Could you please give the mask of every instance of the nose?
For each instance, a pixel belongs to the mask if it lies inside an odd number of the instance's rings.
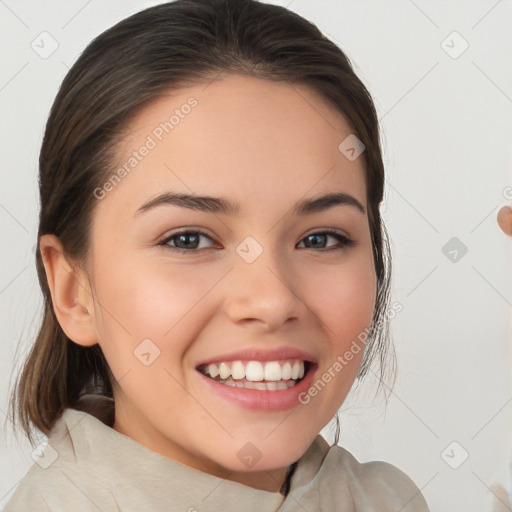
[[[230,273],[225,310],[230,320],[235,323],[251,323],[258,324],[268,331],[275,330],[286,323],[298,320],[305,307],[295,288],[298,284],[297,280],[292,279],[292,270],[288,267],[285,272],[285,263],[267,249],[254,261],[250,264],[237,256],[234,268]]]

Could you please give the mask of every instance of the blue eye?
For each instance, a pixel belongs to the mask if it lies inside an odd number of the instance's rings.
[[[199,249],[203,249],[205,247],[200,247],[200,238],[203,237],[212,240],[206,233],[196,230],[187,230],[178,232],[168,237],[159,243],[159,245],[164,246],[182,253],[186,253],[195,252]],[[170,241],[177,242],[178,247],[169,246]]]
[[[192,253],[209,247],[201,246],[201,237],[213,241],[211,237],[205,233],[199,230],[184,230],[179,232],[175,233],[158,243],[159,245],[180,253]],[[354,244],[355,242],[338,232],[333,230],[326,230],[313,233],[302,238],[301,242],[308,241],[305,249],[318,249],[322,251],[341,250]],[[329,237],[336,239],[339,242],[333,246],[327,247],[323,246],[326,244]]]
[[[311,240],[310,246],[305,248],[319,248],[324,251],[339,250],[350,246],[354,244],[354,241],[341,234],[336,231],[332,230],[322,231],[313,233],[306,236],[301,240]],[[334,246],[328,247],[318,247],[324,241],[326,242],[329,237],[335,238],[338,242],[338,244]]]

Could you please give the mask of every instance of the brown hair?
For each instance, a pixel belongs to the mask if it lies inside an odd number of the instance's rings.
[[[54,102],[47,122],[39,160],[40,211],[38,235],[53,234],[59,238],[67,255],[81,266],[85,263],[89,246],[90,224],[96,200],[93,193],[112,171],[116,144],[121,140],[124,128],[148,103],[174,88],[213,80],[220,73],[235,73],[310,87],[346,117],[356,135],[364,144],[365,173],[369,221],[377,280],[376,304],[363,359],[357,378],[365,376],[376,358],[383,378],[390,354],[394,357],[388,327],[388,312],[391,265],[388,240],[379,209],[383,196],[384,174],[377,115],[370,94],[355,73],[347,56],[311,23],[285,8],[252,0],[178,0],[148,8],[121,21],[95,38],[87,47],[65,77]],[[99,345],[83,348],[65,335],[55,316],[39,248],[36,255],[37,274],[44,300],[42,325],[18,379],[10,401],[13,423],[17,417],[23,430],[32,441],[32,425],[47,435],[66,407],[86,410],[112,426],[113,420],[113,378]],[[103,397],[105,404],[91,399],[91,394]],[[340,433],[337,421],[336,443]]]

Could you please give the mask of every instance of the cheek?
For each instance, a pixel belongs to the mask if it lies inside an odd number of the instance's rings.
[[[335,267],[324,267],[315,273],[315,279],[308,283],[310,296],[314,298],[315,312],[321,324],[325,337],[324,352],[315,381],[310,389],[312,401],[318,409],[318,417],[328,422],[340,408],[353,384],[363,359],[367,337],[372,319],[376,296],[376,277],[372,259],[367,258],[366,254],[358,253]]]
[[[166,366],[172,366],[174,361],[178,360],[194,336],[193,328],[200,328],[193,313],[195,307],[216,281],[211,276],[207,278],[197,272],[189,272],[181,266],[166,266],[164,262],[150,263],[146,262],[136,265],[121,258],[112,258],[115,264],[102,265],[97,275],[97,284],[96,288],[101,308],[98,329],[103,351],[116,376],[125,372],[134,365],[134,353],[143,340],[150,339],[155,346],[155,354],[160,350],[159,364],[165,359]],[[172,360],[169,360],[168,354],[172,354]]]
[[[317,289],[312,296],[316,294],[319,314],[332,346],[341,351],[353,341],[370,326],[376,299],[376,278],[372,260],[363,259],[356,259],[350,264],[342,265],[335,271],[326,268],[324,279],[321,274],[316,276],[315,282],[311,285]]]

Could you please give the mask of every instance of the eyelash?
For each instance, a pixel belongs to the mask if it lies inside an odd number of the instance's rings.
[[[327,229],[325,230],[311,233],[302,238],[301,241],[311,236],[318,235],[329,235],[337,239],[340,245],[332,247],[320,249],[317,251],[322,252],[341,250],[345,249],[353,245],[355,241],[331,229]],[[172,234],[158,243],[158,245],[172,250],[172,251],[184,254],[196,253],[202,249],[182,249],[168,245],[168,242],[184,234],[196,234],[201,235],[213,241],[211,237],[203,231],[189,229],[191,230],[183,230]],[[305,249],[315,249],[306,247]]]

